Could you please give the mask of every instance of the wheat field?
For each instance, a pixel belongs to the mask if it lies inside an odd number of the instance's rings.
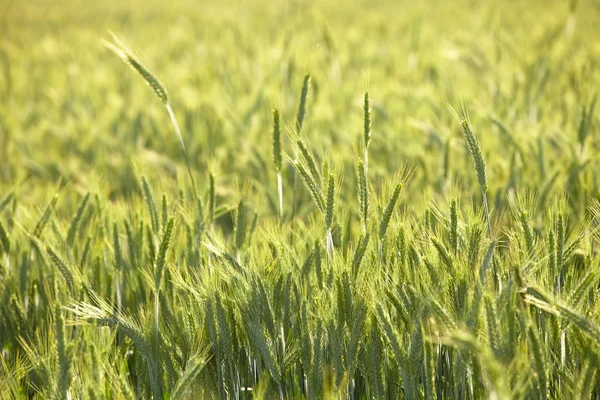
[[[600,399],[600,211],[600,135],[597,100],[600,71],[600,4],[597,0],[545,1],[540,0],[310,1],[224,0],[220,2],[113,0],[103,3],[0,0],[0,399]]]

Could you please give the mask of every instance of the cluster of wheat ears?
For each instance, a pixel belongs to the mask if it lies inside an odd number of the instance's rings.
[[[117,37],[106,45],[147,82],[166,108],[184,157],[188,176],[178,198],[155,198],[149,178],[139,178],[145,211],[123,215],[92,192],[83,197],[70,223],[63,225],[52,217],[61,194],[59,189],[31,230],[12,218],[0,225],[0,254],[5,258],[2,276],[1,390],[5,398],[120,398],[319,399],[323,398],[380,399],[600,397],[600,329],[598,323],[598,257],[595,251],[600,204],[591,200],[586,217],[573,219],[566,197],[550,200],[543,186],[537,194],[519,192],[509,199],[510,206],[501,211],[488,204],[488,181],[483,150],[464,104],[454,113],[482,195],[474,199],[449,191],[447,198],[428,207],[420,218],[401,199],[415,168],[402,166],[394,177],[374,186],[368,151],[373,140],[370,97],[364,93],[362,136],[356,145],[355,185],[344,185],[339,167],[317,156],[302,134],[311,92],[311,76],[304,76],[295,123],[289,127],[290,149],[284,149],[284,117],[278,109],[272,111],[272,155],[277,212],[259,217],[241,195],[236,201],[231,231],[215,223],[221,215],[215,176],[208,175],[204,191],[192,164],[166,88]],[[583,110],[579,132],[583,143],[591,127],[594,104]],[[14,194],[0,199],[0,212],[9,214],[17,207]],[[107,358],[115,360],[114,366],[100,363]],[[299,201],[308,195],[313,204]],[[35,275],[35,285],[24,286]]]

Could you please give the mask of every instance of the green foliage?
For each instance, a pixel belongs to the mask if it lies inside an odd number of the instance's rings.
[[[85,12],[72,0],[50,9],[19,1],[9,8],[0,46],[0,348],[0,397],[14,399],[197,399],[362,399],[599,398],[600,342],[600,254],[600,166],[596,83],[600,78],[599,18],[592,1],[550,2],[417,2],[401,5],[388,1],[366,4],[333,0],[300,5],[286,2],[244,4],[242,12],[226,0],[204,8],[187,0],[89,4]],[[115,37],[108,47],[136,72],[132,74],[98,43],[110,27],[137,44],[145,62]],[[443,106],[462,98],[470,105],[455,116]],[[304,185],[295,186],[296,173]]]

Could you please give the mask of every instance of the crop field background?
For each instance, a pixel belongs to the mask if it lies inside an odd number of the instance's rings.
[[[600,78],[600,2],[595,0],[549,1],[233,1],[0,1],[0,399],[491,399],[600,398],[600,135],[597,100]]]

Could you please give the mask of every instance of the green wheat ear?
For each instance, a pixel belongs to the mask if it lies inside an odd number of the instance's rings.
[[[388,202],[381,218],[379,228],[379,238],[381,239],[385,238],[390,222],[395,207],[403,186],[402,181],[396,185],[391,197]]]
[[[461,133],[466,143],[474,165],[478,182],[483,193],[487,191],[488,186],[487,181],[486,166],[480,146],[469,119],[465,105],[461,106],[460,114],[458,114],[451,109],[455,114],[459,120],[461,129]]]
[[[104,40],[104,45],[122,59],[127,64],[131,67],[143,78],[165,105],[168,104],[168,93],[165,87],[162,83],[149,69],[144,66],[130,49],[126,46],[123,43],[112,31],[111,34],[114,44]]]
[[[335,180],[333,174],[329,175],[327,190],[326,208],[325,211],[325,225],[327,230],[330,230],[333,224],[335,208]]]
[[[188,173],[191,182],[195,200],[199,199],[198,198],[195,181],[192,172],[189,158],[178,123],[168,98],[167,90],[160,80],[147,68],[142,64],[131,50],[121,42],[117,36],[111,33],[114,43],[104,41],[105,46],[112,51],[124,61],[128,65],[134,69],[147,83],[153,90],[163,103],[168,113],[179,142],[185,160]]]
[[[366,175],[365,166],[363,160],[359,159],[358,161],[357,170],[358,187],[359,197],[359,206],[360,216],[362,220],[363,224],[363,230],[365,233],[367,229],[369,206],[368,189],[366,179]]]
[[[246,236],[246,212],[243,201],[241,199],[238,203],[236,212],[235,217],[234,239],[235,243],[235,249],[239,252],[244,243]]]
[[[296,131],[299,135],[301,131],[306,111],[306,107],[308,94],[311,78],[310,73],[307,73],[304,77],[299,106],[297,116],[296,127]]]
[[[473,162],[477,178],[482,194],[484,208],[488,231],[488,234],[491,238],[491,224],[489,216],[489,212],[487,198],[487,192],[488,186],[487,181],[486,166],[481,149],[469,119],[466,105],[461,105],[460,113],[457,113],[452,107],[448,105],[450,110],[459,121],[461,129],[461,133],[466,143]]]
[[[277,172],[281,171],[282,165],[282,154],[281,141],[280,118],[278,109],[273,109],[273,135],[272,139],[273,155],[273,160],[275,168]]]

